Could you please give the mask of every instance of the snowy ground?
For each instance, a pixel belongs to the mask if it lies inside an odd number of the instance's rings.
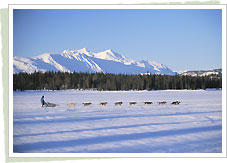
[[[13,142],[14,152],[19,153],[45,153],[49,152],[54,153],[222,153],[222,104],[221,99],[222,95],[222,91],[202,91],[204,90],[190,91],[185,90],[177,91],[118,91],[113,92],[105,91],[101,92],[97,91],[80,91],[69,90],[65,91],[36,91],[14,92],[14,109]],[[43,94],[46,101],[58,104],[56,108],[41,108],[40,99]],[[142,103],[146,101],[153,101],[152,106],[146,106]],[[181,101],[181,105],[171,105],[170,103],[177,100]],[[68,107],[67,103],[77,102],[76,107]],[[91,106],[83,107],[82,102],[92,102]],[[137,101],[137,106],[129,106],[129,101]],[[156,103],[159,101],[167,101],[166,105],[160,106]],[[118,101],[123,101],[123,106],[117,106],[113,104]],[[107,106],[99,106],[98,103],[107,101]]]

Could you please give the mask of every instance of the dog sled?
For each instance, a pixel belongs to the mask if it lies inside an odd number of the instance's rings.
[[[45,102],[44,107],[56,107],[58,105],[53,103],[48,102]]]

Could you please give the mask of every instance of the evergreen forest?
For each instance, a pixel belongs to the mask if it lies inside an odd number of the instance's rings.
[[[19,73],[13,75],[13,87],[14,91],[19,90],[21,91],[26,90],[56,90],[75,89],[84,90],[88,89],[99,90],[110,90],[114,91],[121,90],[155,90],[178,89],[186,89],[193,90],[200,89],[215,88],[217,89],[222,88],[222,78],[218,76],[211,76],[213,77],[205,76],[202,77],[198,76],[195,77],[191,76],[185,76],[177,75],[173,76],[167,75],[135,75],[119,74],[97,73],[81,73],[73,72],[75,73],[62,72],[35,72],[30,74],[28,73]]]

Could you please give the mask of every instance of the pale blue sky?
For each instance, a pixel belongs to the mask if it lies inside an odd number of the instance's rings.
[[[184,70],[192,70],[221,68],[222,56],[222,16],[221,10],[215,9],[172,9],[120,10],[99,10],[95,9],[91,10],[84,10],[80,9],[70,10],[28,10],[14,9],[14,34],[14,56],[32,57],[49,52],[60,53],[67,49],[70,50],[76,50],[84,47],[91,51],[96,52],[112,49],[120,54],[124,55],[128,58],[138,60],[152,60],[163,64],[175,71]]]

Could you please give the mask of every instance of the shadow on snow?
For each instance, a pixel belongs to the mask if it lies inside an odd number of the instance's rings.
[[[73,140],[59,141],[38,142],[36,143],[26,143],[18,145],[14,145],[13,150],[13,151],[18,153],[21,152],[28,152],[31,150],[51,149],[58,148],[71,147],[83,145],[98,144],[112,142],[118,142],[122,141],[135,140],[147,138],[155,138],[167,136],[173,136],[189,134],[196,133],[214,131],[223,129],[221,125],[216,125],[214,126],[209,126],[190,128],[182,129],[178,129],[166,130],[154,132],[137,133],[129,134],[123,134],[104,136],[95,137],[80,139]]]
[[[79,117],[67,118],[58,119],[40,120],[33,120],[15,121],[13,123],[14,125],[21,124],[31,124],[50,123],[62,123],[73,122],[90,121],[99,120],[108,119],[121,118],[125,118],[148,117],[162,116],[183,115],[200,114],[213,113],[222,112],[220,109],[219,111],[215,111],[197,112],[186,112],[182,113],[178,112],[179,113],[160,114],[154,114],[146,115],[148,114],[132,115],[126,115],[110,116],[106,116],[88,117]]]

